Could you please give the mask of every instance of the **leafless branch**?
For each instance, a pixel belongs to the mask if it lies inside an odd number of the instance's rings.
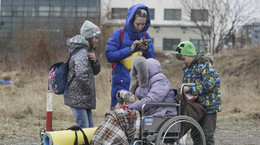
[[[203,40],[208,40],[209,42],[210,53],[217,53],[222,50],[225,43],[225,39],[231,37],[235,31],[237,29],[246,23],[252,22],[254,15],[257,11],[256,10],[257,6],[256,4],[257,0],[200,0],[179,0],[182,5],[186,20],[189,21],[189,18],[198,29],[200,35]],[[196,21],[195,19],[191,19],[191,15],[192,9],[208,10],[208,21]]]

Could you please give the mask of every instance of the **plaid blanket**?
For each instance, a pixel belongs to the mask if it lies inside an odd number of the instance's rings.
[[[129,145],[130,142],[135,139],[138,139],[140,134],[140,115],[139,111],[135,110],[131,110],[131,112],[125,109],[121,108],[122,109],[112,109],[108,112],[105,114],[105,118],[104,120],[94,133],[90,142],[91,145],[108,145],[112,144],[123,145]]]

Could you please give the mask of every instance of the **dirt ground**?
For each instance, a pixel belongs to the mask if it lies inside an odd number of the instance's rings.
[[[216,131],[215,136],[216,145],[259,145],[260,143],[260,121],[258,120],[259,121],[255,121],[247,123],[229,123],[225,124],[219,123],[219,124]]]
[[[259,145],[260,143],[260,122],[259,120],[247,121],[240,121],[238,122],[234,120],[232,121],[225,121],[219,120],[217,124],[217,127],[215,135],[215,141],[216,145]],[[37,138],[25,140],[14,140],[16,139],[8,140],[1,140],[1,135],[0,137],[0,145],[39,145],[40,143],[40,138]]]

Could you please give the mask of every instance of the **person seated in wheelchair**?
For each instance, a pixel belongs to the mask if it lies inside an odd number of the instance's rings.
[[[148,102],[153,102],[176,103],[176,100],[174,90],[170,82],[162,72],[160,63],[158,60],[151,58],[147,59],[143,57],[138,57],[133,60],[131,71],[130,74],[130,78],[131,78],[129,91],[133,93],[139,100],[136,101],[128,105],[128,109],[132,110],[134,109],[140,111],[142,110],[143,103],[144,104]],[[177,108],[175,107],[152,106],[146,105],[144,108],[144,116],[162,117],[169,116],[173,116],[177,115]]]
[[[160,62],[152,58],[147,59],[143,57],[138,57],[133,60],[133,62],[130,74],[131,79],[130,86],[130,91],[120,90],[117,92],[116,97],[118,101],[118,104],[108,112],[106,114],[104,120],[94,133],[91,140],[91,144],[131,144],[140,138],[141,120],[140,113],[142,109],[143,104],[150,102],[159,102],[176,103],[175,95],[173,88],[171,84],[166,77],[161,71],[161,67]],[[164,107],[160,106],[156,107],[147,105],[144,109],[144,113],[143,115],[147,116],[158,117],[173,116],[177,115],[177,107]]]

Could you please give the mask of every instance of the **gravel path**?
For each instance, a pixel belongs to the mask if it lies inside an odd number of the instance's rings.
[[[258,123],[254,124],[246,125],[235,125],[229,126],[225,125],[225,126],[218,127],[216,133],[215,132],[216,145],[260,145],[260,124]]]
[[[255,123],[243,124],[229,125],[231,124],[223,124],[219,123],[215,134],[215,139],[216,145],[259,145],[260,143],[260,122],[258,121],[259,122],[256,121]],[[0,140],[0,145],[40,145],[40,140],[39,138],[26,140],[14,140],[16,139],[8,140],[1,140],[1,137]]]

